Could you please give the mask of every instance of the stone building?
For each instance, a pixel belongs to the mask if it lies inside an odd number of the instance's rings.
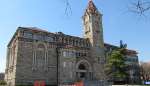
[[[140,73],[140,67],[138,58],[137,53],[137,52],[129,50],[128,51],[126,56],[124,57],[126,57],[125,61],[126,59],[127,69],[128,69],[127,72],[129,74],[128,79],[129,80],[127,80],[129,84],[141,84]]]
[[[44,81],[48,85],[67,84],[71,84],[78,81],[83,80],[90,80],[88,81],[97,80],[104,80],[105,77],[103,67],[104,67],[105,59],[106,52],[108,44],[104,43],[103,36],[102,18],[102,14],[97,9],[92,1],[89,1],[88,5],[83,16],[84,36],[84,38],[67,35],[61,32],[53,33],[34,27],[18,27],[18,28],[13,37],[9,43],[7,47],[7,58],[5,75],[5,79],[7,82],[9,86],[20,85],[18,84],[28,85],[26,84],[31,85],[36,81]]]
[[[141,84],[140,73],[140,69],[139,62],[137,54],[138,54],[136,51],[132,50],[128,50],[130,49],[126,50],[125,54],[126,53],[125,57],[124,55],[125,61],[126,66],[127,64],[126,71],[126,72],[128,75],[126,79],[127,80],[124,80],[126,84]],[[119,48],[119,46],[116,46],[108,44],[105,43],[105,47],[106,57],[108,57],[112,51],[113,50]],[[121,80],[115,79],[117,80],[112,80],[112,82],[118,82]]]

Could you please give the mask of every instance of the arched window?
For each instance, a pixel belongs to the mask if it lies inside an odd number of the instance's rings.
[[[80,70],[86,70],[86,68],[84,64],[80,64],[79,67]]]
[[[45,46],[43,44],[39,44],[37,47],[36,53],[36,57],[37,61],[36,60],[37,66],[38,67],[43,67],[45,63]]]

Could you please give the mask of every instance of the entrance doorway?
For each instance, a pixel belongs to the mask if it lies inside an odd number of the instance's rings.
[[[88,78],[87,77],[87,69],[84,64],[80,64],[79,67],[79,78],[84,79]]]
[[[89,63],[87,61],[83,60],[84,61],[78,62],[76,67],[77,69],[76,68],[77,71],[76,72],[77,80],[81,81],[82,79],[82,81],[86,80],[90,80],[91,78],[91,67]]]

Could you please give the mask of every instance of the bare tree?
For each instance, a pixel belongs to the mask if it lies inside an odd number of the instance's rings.
[[[146,13],[150,11],[150,0],[131,0],[132,2],[130,4],[129,11],[137,14],[141,16],[146,16]],[[65,0],[66,8],[65,6],[66,10],[65,8],[65,13],[68,17],[70,13],[71,14],[72,14],[71,3],[70,5],[71,0]],[[90,0],[86,0],[88,1]]]
[[[149,80],[150,80],[150,63],[141,62],[141,76],[142,80],[146,81]]]
[[[129,7],[129,10],[132,12],[137,14],[141,16],[146,16],[146,13],[150,11],[150,0],[133,0],[135,1],[131,3],[131,7]]]

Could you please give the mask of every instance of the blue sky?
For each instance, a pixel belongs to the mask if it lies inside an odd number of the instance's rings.
[[[17,27],[22,26],[27,26],[38,27],[45,30],[52,32],[56,32],[61,31],[65,33],[66,34],[82,37],[82,33],[83,29],[82,24],[82,16],[86,7],[87,7],[88,0],[70,0],[70,3],[72,12],[71,14],[69,10],[68,12],[69,16],[65,16],[65,9],[66,7],[65,0],[0,0],[0,72],[4,72],[5,68],[6,55],[6,51],[7,45],[15,31],[16,31]],[[123,40],[124,42],[128,44],[128,48],[131,49],[137,50],[139,54],[139,60],[142,61],[150,61],[149,55],[150,47],[150,39],[149,41],[150,33],[150,19],[146,17],[146,19],[128,11],[128,7],[129,7],[132,0],[94,0],[95,4],[100,11],[103,15],[103,19],[104,37],[105,42],[110,44],[119,45],[119,40]]]

